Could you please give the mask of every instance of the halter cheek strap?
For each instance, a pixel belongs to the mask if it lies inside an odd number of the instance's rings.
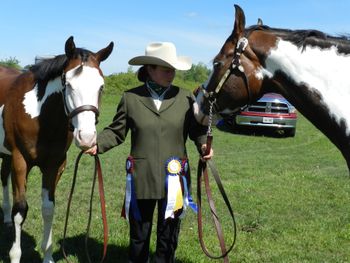
[[[83,105],[78,107],[71,111],[69,111],[67,104],[65,92],[67,87],[66,76],[66,75],[63,71],[61,78],[61,82],[63,87],[62,91],[62,95],[64,106],[65,112],[71,122],[71,119],[80,113],[84,111],[92,111],[94,112],[96,117],[96,121],[95,124],[99,123],[98,122],[99,112],[98,108],[92,105]],[[71,129],[73,128],[71,127],[70,127]]]
[[[244,37],[243,37],[239,39],[237,43],[235,52],[232,60],[231,65],[225,72],[214,91],[215,96],[219,93],[225,83],[230,75],[236,68],[242,73],[243,73],[247,90],[248,94],[248,102],[250,102],[251,98],[251,93],[250,91],[248,79],[245,73],[244,74],[244,69],[241,63],[240,57],[245,50],[248,45],[248,39]]]
[[[240,39],[239,40],[237,43],[237,48],[235,53],[234,56],[232,63],[232,69],[236,68],[236,67],[242,72],[244,72],[244,69],[242,65],[241,64],[240,57],[241,55],[245,50],[248,45],[248,41],[247,38],[244,37]]]

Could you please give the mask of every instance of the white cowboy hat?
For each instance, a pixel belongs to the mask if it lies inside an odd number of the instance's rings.
[[[192,67],[192,62],[191,58],[183,56],[177,56],[176,52],[176,48],[174,44],[169,42],[159,42],[155,43],[151,43],[146,47],[144,56],[137,56],[129,60],[129,65],[156,65],[173,68],[179,70],[188,70]]]

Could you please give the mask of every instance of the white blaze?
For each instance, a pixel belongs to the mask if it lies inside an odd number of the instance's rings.
[[[95,106],[98,110],[98,101],[100,90],[104,83],[104,80],[97,68],[87,66],[83,66],[82,72],[79,74],[75,74],[76,67],[66,73],[66,81],[68,84],[66,91],[66,98],[69,111],[71,111],[83,105],[90,105]],[[95,124],[96,118],[94,111],[84,111],[72,118],[72,123],[75,128],[74,133],[75,141],[78,147],[90,147],[96,143],[96,128]]]

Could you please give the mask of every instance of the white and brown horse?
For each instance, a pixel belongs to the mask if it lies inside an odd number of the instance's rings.
[[[81,149],[87,149],[96,143],[96,123],[99,112],[99,101],[104,82],[103,74],[100,68],[100,62],[108,58],[113,49],[113,41],[106,47],[95,53],[81,48],[76,48],[72,36],[65,42],[65,54],[44,60],[34,65],[26,72],[21,72],[0,67],[0,150],[3,157],[2,174],[4,223],[13,223],[14,229],[14,240],[10,253],[11,263],[19,263],[21,256],[21,230],[27,214],[28,206],[26,199],[26,185],[27,177],[32,167],[38,166],[42,174],[42,195],[43,239],[41,247],[43,252],[43,262],[48,263],[54,262],[52,255],[52,224],[54,212],[55,190],[66,163],[66,154],[73,139],[77,147]],[[10,166],[13,191],[13,199],[12,214],[9,203],[7,172]]]
[[[208,107],[211,102],[216,113],[226,113],[234,110],[244,105],[255,101],[265,93],[271,91],[280,93],[288,99],[303,115],[328,137],[341,152],[350,170],[350,82],[348,76],[350,72],[350,41],[345,37],[335,37],[316,30],[295,30],[272,28],[259,23],[245,29],[245,16],[243,10],[236,4],[235,9],[235,19],[233,32],[227,39],[219,52],[213,60],[213,71],[207,82],[199,91],[197,95],[197,106],[196,116],[198,121],[205,123],[208,115]]]

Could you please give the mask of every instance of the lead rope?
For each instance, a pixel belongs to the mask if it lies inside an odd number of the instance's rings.
[[[198,163],[197,178],[197,191],[198,213],[197,221],[198,223],[198,232],[200,244],[203,251],[209,258],[216,259],[223,259],[225,263],[229,263],[228,254],[233,248],[235,244],[236,238],[236,224],[234,214],[229,201],[225,192],[218,173],[212,160],[204,161],[203,162],[200,158]],[[204,242],[203,237],[202,215],[201,194],[201,185],[202,177],[204,178],[205,188],[212,217],[215,227],[220,246],[221,251],[221,255],[216,256],[211,254],[208,250]],[[222,229],[212,196],[208,173],[207,164],[211,170],[217,185],[231,216],[234,228],[233,233],[233,239],[232,243],[227,250]],[[209,154],[210,152],[213,138],[212,133],[212,116],[213,106],[215,102],[215,99],[209,99],[210,104],[207,135],[207,145],[205,155]]]
[[[106,212],[105,206],[105,202],[102,171],[100,161],[98,155],[94,155],[95,162],[95,166],[92,186],[91,190],[90,203],[90,207],[87,227],[85,239],[85,252],[88,262],[91,263],[90,256],[88,250],[88,242],[90,230],[92,213],[92,207],[93,197],[96,179],[98,176],[99,190],[100,202],[104,233],[104,244],[103,253],[102,257],[100,261],[102,263],[106,257],[108,238],[108,228]],[[65,242],[69,216],[71,203],[75,186],[79,162],[84,151],[81,151],[76,159],[71,189],[68,200],[64,230],[62,242],[61,247],[64,258],[69,263],[65,250]]]

